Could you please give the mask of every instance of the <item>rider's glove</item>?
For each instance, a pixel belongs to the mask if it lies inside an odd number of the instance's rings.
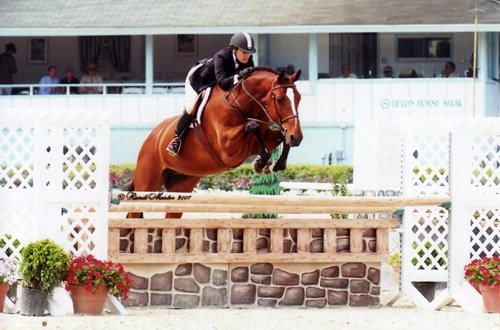
[[[250,74],[253,70],[253,68],[249,67],[247,68],[246,68],[242,70],[238,73],[239,78],[241,79],[245,77]]]

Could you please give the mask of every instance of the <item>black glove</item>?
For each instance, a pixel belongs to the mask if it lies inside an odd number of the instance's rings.
[[[251,67],[247,67],[249,68],[246,68],[242,70],[238,73],[238,75],[240,79],[244,78],[248,75],[253,71],[253,68]]]

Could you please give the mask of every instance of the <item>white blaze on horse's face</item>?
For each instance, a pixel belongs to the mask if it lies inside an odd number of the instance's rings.
[[[281,118],[282,124],[283,130],[284,128],[285,143],[291,146],[297,146],[301,143],[302,137],[302,133],[299,120],[298,113],[298,105],[300,101],[300,95],[295,87],[287,87],[286,90],[286,96],[289,100],[290,107],[291,113],[283,118]]]
[[[292,88],[288,88],[286,94],[290,101],[290,102],[292,109],[293,115],[297,115],[298,117],[298,109],[296,108],[295,99],[295,94],[293,89]]]

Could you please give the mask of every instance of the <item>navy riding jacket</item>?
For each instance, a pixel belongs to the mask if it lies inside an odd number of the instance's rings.
[[[211,58],[201,60],[196,64],[204,64],[192,74],[190,78],[190,82],[194,90],[199,93],[205,89],[218,84],[220,88],[226,91],[230,90],[233,86],[235,82],[234,76],[244,69],[250,67],[254,66],[252,55],[246,64],[241,63],[234,57],[232,48],[228,47],[219,51]]]

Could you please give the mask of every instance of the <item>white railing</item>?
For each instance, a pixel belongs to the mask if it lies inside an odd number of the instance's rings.
[[[49,88],[56,90],[49,95],[64,95],[81,94],[79,93],[72,93],[72,90],[76,89],[77,90],[81,87],[94,87],[99,88],[100,92],[98,93],[87,93],[90,94],[101,94],[105,95],[110,94],[145,94],[147,84],[143,82],[129,82],[108,82],[100,84],[29,84],[0,85],[0,87],[5,87],[17,90],[15,95],[28,96],[40,95],[39,94],[40,87]],[[153,94],[184,94],[184,83],[154,83],[151,90]]]
[[[308,81],[298,81],[297,86],[302,95],[301,104],[299,110],[302,124],[315,126],[334,125],[354,125],[363,120],[390,121],[396,119],[417,116],[439,116],[454,117],[473,116],[473,78],[411,78],[409,79],[320,79],[314,86]],[[80,85],[64,85],[65,95],[35,95],[35,90],[41,85],[10,85],[16,87],[24,87],[29,95],[0,96],[0,107],[57,106],[104,108],[112,111],[111,125],[154,126],[168,115],[175,115],[182,111],[184,94],[182,83],[155,83],[148,94],[145,82],[130,82],[124,83],[106,83],[98,86],[103,87],[103,94],[67,95],[69,89]],[[498,86],[486,86],[476,81],[476,116],[500,114],[500,99],[497,94]]]

